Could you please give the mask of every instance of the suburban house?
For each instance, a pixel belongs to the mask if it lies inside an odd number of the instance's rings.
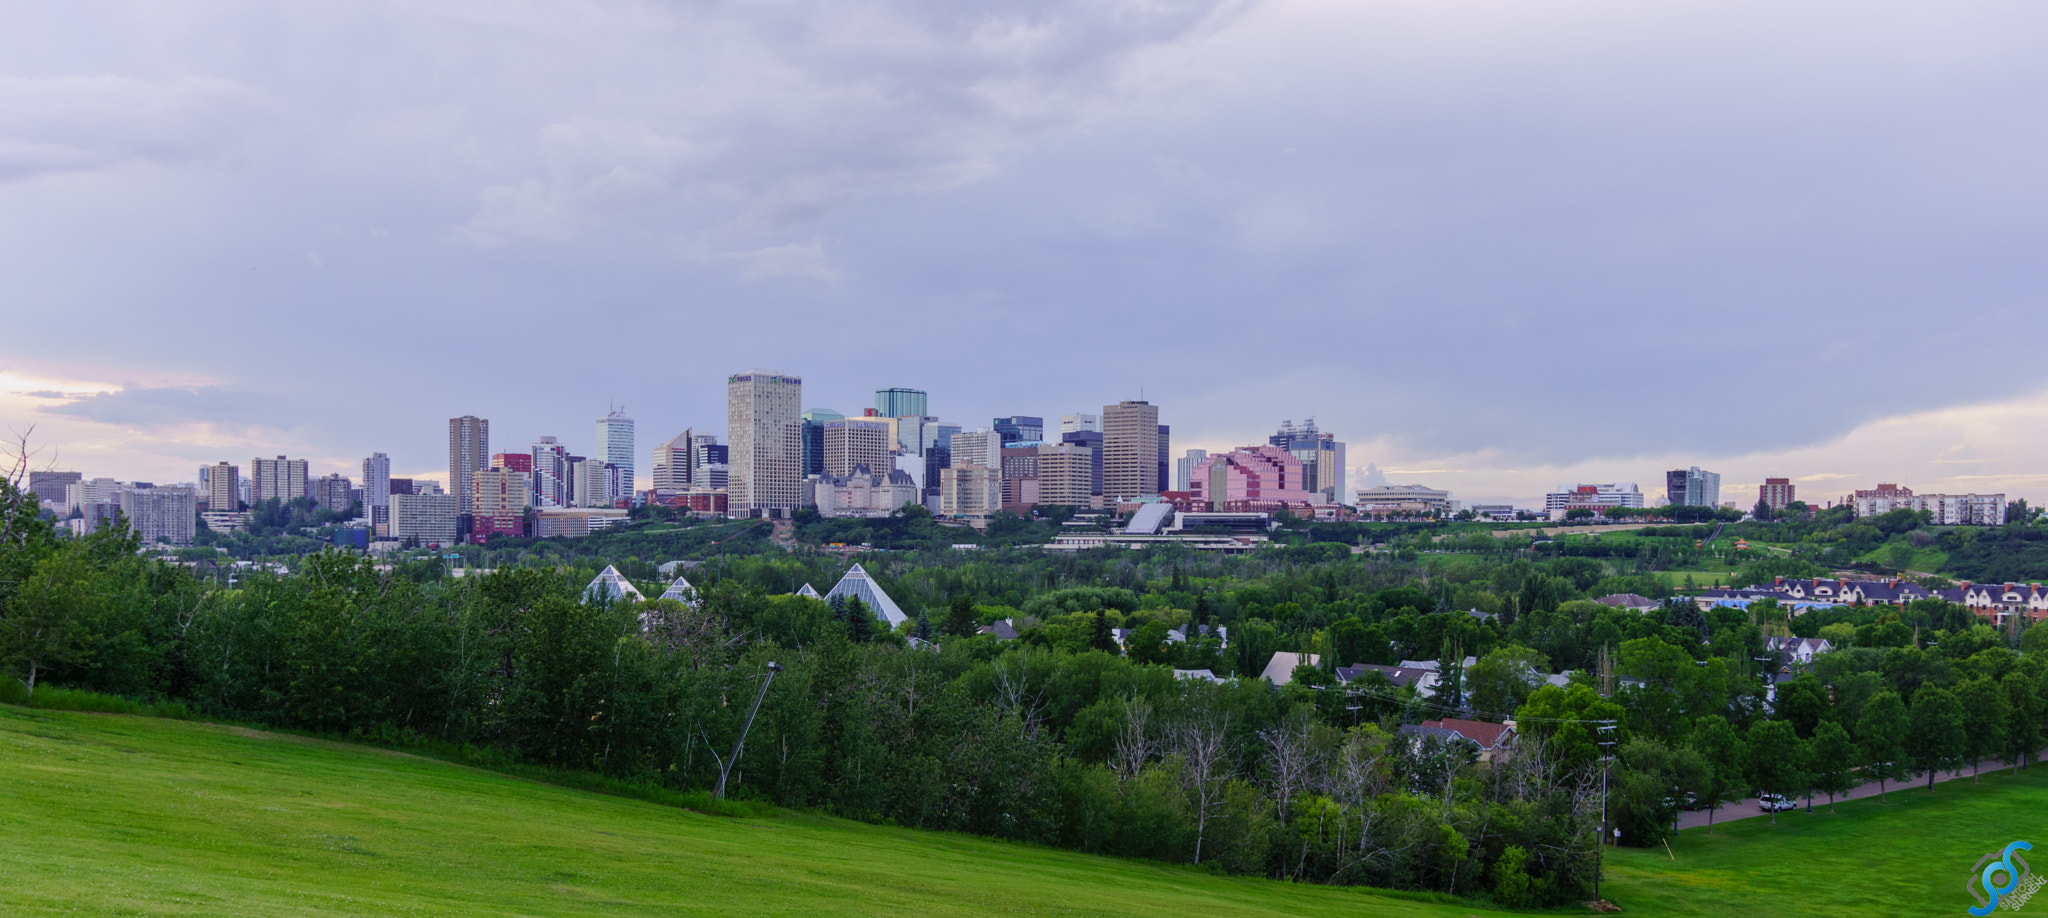
[[[1275,653],[1260,677],[1277,687],[1291,684],[1293,671],[1299,666],[1305,665],[1312,667],[1319,665],[1320,655],[1282,651]]]
[[[1495,754],[1511,745],[1516,733],[1513,723],[1497,723],[1448,718],[1440,720],[1426,721],[1419,725],[1404,726],[1401,731],[1405,736],[1436,736],[1469,742],[1477,746],[1479,762],[1490,762]]]
[[[1633,593],[1620,593],[1599,597],[1593,601],[1612,607],[1640,612],[1654,612],[1662,605],[1658,601]]]

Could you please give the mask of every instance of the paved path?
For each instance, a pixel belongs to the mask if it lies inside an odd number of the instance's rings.
[[[1761,810],[1757,798],[1748,798],[1740,801],[1723,804],[1716,810],[1713,822],[1718,825],[1734,820],[1769,816]],[[1708,826],[1708,811],[1682,811],[1679,821],[1680,829],[1686,829]],[[1857,787],[1845,794],[1836,796],[1838,801],[1880,796],[1879,786],[1875,781]],[[1926,777],[1923,775],[1915,781],[1903,783],[1887,782],[1886,792],[1926,788]],[[1937,773],[1936,783],[1972,777],[1971,769],[1966,768],[1960,771]],[[1987,760],[1982,763],[1982,772],[1987,775],[2007,766],[2002,762]],[[1802,797],[1797,801],[1800,805],[1799,810],[1780,813],[1780,817],[1805,816],[1807,800]],[[1812,805],[1816,812],[1824,811],[1827,806],[1826,794],[1815,794]]]

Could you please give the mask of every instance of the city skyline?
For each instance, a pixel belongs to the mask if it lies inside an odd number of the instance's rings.
[[[984,33],[943,7],[820,6],[812,40],[764,26],[752,9],[557,7],[419,17],[384,7],[297,7],[260,16],[124,15],[86,3],[33,10],[0,43],[0,271],[10,278],[0,356],[0,419],[61,450],[63,468],[177,480],[224,456],[304,455],[320,473],[347,473],[374,450],[418,478],[443,468],[424,431],[463,413],[490,418],[511,443],[580,435],[609,399],[631,403],[645,443],[719,422],[717,376],[636,357],[632,337],[564,346],[570,328],[657,329],[683,318],[694,341],[813,380],[808,405],[856,414],[889,386],[927,389],[933,414],[968,426],[1023,411],[1052,419],[1139,397],[1167,406],[1175,452],[1257,444],[1279,419],[1310,415],[1349,443],[1348,487],[1366,468],[1485,499],[1531,502],[1563,480],[1639,480],[1693,464],[1721,470],[1731,491],[1787,476],[1815,494],[1901,479],[1929,489],[2048,496],[2048,373],[2026,359],[1974,359],[1964,371],[1895,372],[1880,359],[1908,345],[1931,360],[2048,334],[2032,240],[2047,233],[2028,151],[2048,127],[2030,99],[2048,64],[2010,36],[2044,34],[2048,10],[2026,5],[1910,6],[1880,18],[1850,8],[1672,4],[1636,9],[1192,2],[1125,11],[1115,3],[995,13]],[[338,326],[363,346],[330,355],[312,345]],[[1253,342],[1288,346],[1286,362],[1254,361]]]

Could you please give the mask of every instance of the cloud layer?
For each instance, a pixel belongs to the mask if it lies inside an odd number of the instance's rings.
[[[1567,474],[1651,479],[1663,464],[1810,462],[1793,474],[1871,476],[1914,462],[2024,484],[2032,455],[1985,442],[2000,426],[1932,421],[1970,405],[2022,419],[2048,378],[2025,344],[2048,332],[2040,262],[2048,11],[2022,3],[1896,5],[1877,17],[1858,4],[1281,2],[783,3],[447,3],[392,7],[77,4],[35,10],[0,38],[0,300],[9,331],[0,358],[50,377],[142,380],[88,399],[0,398],[0,414],[85,444],[111,475],[158,460],[142,444],[234,435],[341,462],[377,449],[422,470],[439,465],[446,416],[482,413],[513,448],[543,433],[582,443],[610,400],[628,403],[650,445],[685,426],[721,427],[724,373],[760,364],[802,373],[811,405],[856,411],[879,386],[924,386],[939,414],[974,425],[998,414],[1083,411],[1143,392],[1163,406],[1180,445],[1228,447],[1307,414],[1352,442],[1354,465],[1433,470],[1471,492],[1528,498]],[[1894,456],[1828,453],[1902,417],[1939,445]]]

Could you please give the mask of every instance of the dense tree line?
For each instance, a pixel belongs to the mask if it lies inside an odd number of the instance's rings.
[[[1019,549],[893,552],[862,561],[914,620],[891,631],[856,603],[832,605],[792,595],[805,583],[826,591],[846,563],[806,550],[699,555],[696,604],[587,602],[581,591],[599,559],[479,547],[458,579],[436,558],[385,568],[333,551],[224,587],[139,556],[123,531],[63,541],[7,490],[0,493],[0,651],[23,693],[45,681],[144,698],[181,699],[215,716],[410,743],[428,743],[687,790],[715,785],[769,661],[781,664],[730,784],[736,795],[870,819],[1302,880],[1444,891],[1533,906],[1583,898],[1590,889],[1602,749],[1613,749],[1608,800],[1625,844],[1656,844],[1686,803],[1734,799],[1750,792],[1837,794],[1864,779],[1890,784],[1983,758],[2020,763],[2039,746],[2048,631],[1995,631],[1948,603],[1788,615],[1770,605],[1701,611],[1681,597],[1644,612],[1588,601],[1614,591],[1668,597],[1670,588],[1625,560],[1535,554],[1511,544],[1460,555],[1366,551],[1304,537],[1248,557],[1209,556],[1171,547],[1054,555]],[[1469,746],[1404,734],[1401,727],[1444,716],[1516,720],[1523,737],[1514,754],[1481,765]],[[1824,635],[1841,647],[1768,693],[1767,638]],[[1434,660],[1443,684],[1428,698],[1376,675],[1340,685],[1339,665]],[[1281,650],[1318,655],[1280,690],[1255,679],[1178,679],[1174,667],[1253,677]],[[662,545],[617,562],[652,597]],[[999,618],[1019,628],[1016,642],[974,633]],[[723,528],[726,538],[767,541],[759,524]],[[1757,561],[1756,578],[1807,560]]]

